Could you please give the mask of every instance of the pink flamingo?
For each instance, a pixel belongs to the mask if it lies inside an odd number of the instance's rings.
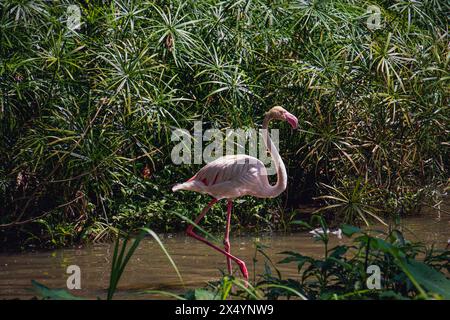
[[[275,185],[270,185],[267,175],[267,171],[262,161],[247,155],[236,155],[224,156],[211,162],[202,168],[199,172],[186,182],[174,186],[171,191],[184,190],[188,190],[211,195],[213,198],[202,211],[195,221],[195,225],[197,225],[213,205],[218,201],[222,199],[227,199],[227,219],[224,243],[224,250],[211,243],[205,239],[194,233],[192,223],[187,229],[186,234],[204,243],[225,255],[227,259],[227,266],[229,274],[232,274],[232,261],[236,262],[247,282],[248,280],[248,272],[244,262],[231,254],[230,249],[229,234],[231,217],[232,203],[233,199],[246,195],[250,195],[260,198],[273,198],[278,196],[286,189],[287,183],[287,176],[285,166],[276,148],[268,135],[268,125],[271,120],[280,120],[287,121],[295,130],[298,125],[298,119],[280,106],[275,106],[266,113],[263,123],[263,140],[275,164],[277,175],[277,181]]]

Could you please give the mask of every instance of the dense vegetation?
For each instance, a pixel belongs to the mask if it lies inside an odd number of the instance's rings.
[[[104,239],[116,228],[127,229],[147,225],[156,230],[177,230],[186,226],[180,215],[192,219],[206,202],[204,197],[190,193],[171,195],[171,184],[190,177],[200,166],[175,166],[170,159],[172,129],[179,127],[193,131],[193,120],[202,120],[205,128],[243,128],[258,127],[266,110],[273,105],[281,105],[299,117],[301,131],[291,132],[284,124],[280,133],[280,150],[288,169],[289,189],[280,199],[263,201],[246,198],[240,201],[234,227],[283,228],[298,212],[299,205],[312,202],[332,211],[336,220],[357,223],[377,217],[396,218],[417,209],[420,204],[436,196],[448,177],[449,153],[448,61],[447,1],[376,0],[244,1],[148,1],[138,0],[98,1],[78,1],[82,17],[80,30],[70,30],[67,23],[67,7],[75,1],[3,0],[0,5],[0,233],[2,241],[17,239],[58,245],[88,239]],[[374,3],[381,9],[381,24],[379,29],[369,29],[367,8]],[[214,226],[224,221],[219,205],[204,222]]]

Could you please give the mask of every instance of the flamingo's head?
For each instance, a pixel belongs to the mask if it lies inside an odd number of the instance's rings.
[[[274,119],[285,121],[286,121],[290,124],[293,129],[296,129],[298,126],[298,119],[294,115],[290,113],[280,106],[275,106],[268,111],[267,115]]]

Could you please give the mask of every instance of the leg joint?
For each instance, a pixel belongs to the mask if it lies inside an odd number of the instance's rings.
[[[191,224],[186,230],[185,232],[187,236],[193,236],[194,232],[193,231],[193,227]]]

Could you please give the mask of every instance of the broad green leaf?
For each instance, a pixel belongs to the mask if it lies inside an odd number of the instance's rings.
[[[38,295],[45,299],[62,300],[82,300],[84,299],[73,295],[64,289],[51,289],[40,283],[34,280],[31,280],[31,281],[33,288]]]
[[[354,234],[356,233],[360,233],[362,231],[359,228],[351,225],[343,224],[341,227],[342,233],[348,237],[350,237]]]
[[[211,291],[203,289],[196,289],[195,288],[194,293],[195,300],[218,300],[219,295]]]
[[[407,261],[404,260],[404,265],[408,268],[409,272],[414,278],[416,281],[430,292],[439,294],[446,299],[450,299],[450,280],[443,274],[425,264],[425,263],[413,260]]]

